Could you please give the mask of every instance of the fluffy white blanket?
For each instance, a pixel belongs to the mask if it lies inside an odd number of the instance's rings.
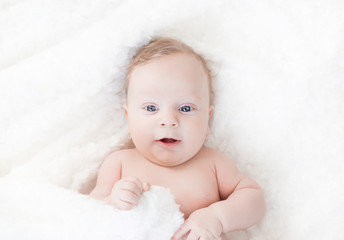
[[[2,181],[0,185],[2,190],[0,194],[1,200],[1,215],[0,222],[1,230],[0,235],[1,239],[54,239],[58,240],[65,239],[119,239],[130,240],[163,239],[170,240],[176,230],[183,222],[183,216],[174,200],[172,195],[165,188],[153,186],[149,192],[145,192],[140,200],[138,206],[129,211],[121,211],[80,194],[60,188],[55,185],[41,182],[29,182],[23,179],[12,182],[7,179]]]
[[[137,48],[155,36],[169,36],[183,40],[208,59],[214,72],[215,108],[211,126],[212,133],[207,142],[209,146],[217,148],[235,160],[241,170],[251,175],[264,189],[267,202],[267,213],[263,221],[254,228],[229,234],[230,240],[303,239],[343,239],[344,199],[344,83],[344,17],[344,2],[340,0],[289,1],[271,0],[246,1],[222,0],[211,1],[107,0],[96,1],[90,0],[1,0],[0,5],[0,239],[168,239],[183,220],[171,196],[165,189],[155,188],[145,194],[138,208],[124,214],[89,198],[87,194],[93,186],[99,165],[107,154],[124,146],[127,139],[125,120],[123,114],[123,75],[130,58]]]

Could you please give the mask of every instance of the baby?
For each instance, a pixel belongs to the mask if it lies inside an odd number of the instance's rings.
[[[124,106],[124,111],[128,121],[128,131],[136,148],[122,150],[114,152],[107,157],[100,168],[96,186],[90,195],[95,198],[103,200],[119,209],[128,210],[138,204],[141,194],[149,189],[151,185],[158,185],[169,188],[185,217],[186,221],[174,235],[172,239],[217,239],[227,232],[247,228],[258,222],[263,216],[265,212],[265,203],[262,190],[250,177],[238,171],[233,161],[216,150],[204,146],[205,139],[209,133],[209,120],[213,112],[212,99],[211,74],[204,59],[185,44],[176,40],[167,38],[161,38],[152,41],[137,52],[132,61],[126,77],[127,85],[127,102]]]

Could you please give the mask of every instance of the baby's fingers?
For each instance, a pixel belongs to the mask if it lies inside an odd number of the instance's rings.
[[[135,205],[131,203],[124,201],[119,200],[117,201],[116,201],[113,203],[116,208],[122,210],[128,210],[132,209]]]
[[[140,195],[144,192],[149,190],[150,188],[150,184],[147,182],[143,182],[139,179],[134,177],[129,177],[124,180],[125,181],[127,182],[126,187],[126,189],[130,189],[135,191],[136,194]]]
[[[185,222],[184,222],[182,226],[178,229],[174,235],[171,240],[179,240],[186,239],[185,237],[189,234],[190,230],[190,228],[187,221]]]
[[[200,239],[204,240],[208,240],[209,239],[201,238],[197,233],[193,231],[190,231],[189,235],[187,236],[186,240],[200,240]]]
[[[131,192],[139,197],[142,193],[143,191],[142,184],[138,182],[134,182],[130,180],[124,179],[126,180],[121,180],[121,184],[120,182],[119,187],[122,191],[127,191]]]
[[[143,182],[142,187],[143,185],[143,190],[144,192],[149,190],[150,188],[150,184],[146,182]]]
[[[120,192],[118,197],[120,201],[125,202],[129,204],[136,205],[139,201],[140,196],[139,196],[136,194],[130,191],[124,190]]]
[[[150,187],[148,183],[142,183],[140,179],[133,177],[127,177],[127,178],[119,180],[114,186],[112,190],[110,202],[117,208],[124,210],[128,210],[132,208],[138,204],[141,196],[144,191],[148,191]]]

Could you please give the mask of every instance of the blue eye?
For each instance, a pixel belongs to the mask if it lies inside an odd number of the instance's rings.
[[[181,106],[179,110],[182,112],[189,112],[194,109],[190,106],[182,106],[182,108]]]
[[[152,105],[147,105],[149,106],[145,106],[145,110],[150,112],[154,112],[158,110],[158,108],[156,106]]]

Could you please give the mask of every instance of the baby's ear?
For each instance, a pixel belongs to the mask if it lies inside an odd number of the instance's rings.
[[[210,105],[209,108],[209,120],[211,118],[213,111],[214,108],[213,105]]]
[[[209,121],[212,115],[213,111],[214,108],[213,105],[210,105],[209,108],[209,117],[208,119]],[[209,123],[208,125],[207,132],[207,136],[210,135],[211,131],[210,130]]]
[[[123,107],[126,118],[128,115],[128,108],[127,104],[124,104]]]
[[[127,104],[123,104],[123,107],[126,119],[128,116],[128,108]],[[130,138],[130,134],[129,125],[127,131],[129,135],[129,139]]]
[[[210,127],[208,126],[206,134],[206,136],[209,136],[211,133]]]

